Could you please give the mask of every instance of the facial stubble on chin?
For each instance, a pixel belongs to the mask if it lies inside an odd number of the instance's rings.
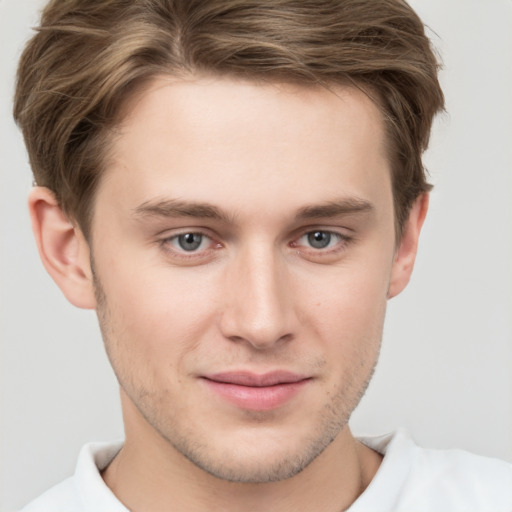
[[[379,350],[368,350],[367,357],[374,358],[369,365],[365,360],[360,366],[368,368],[367,373],[362,380],[356,378],[355,371],[339,389],[330,394],[330,398],[319,414],[318,427],[289,452],[281,454],[278,459],[255,464],[246,459],[241,462],[235,462],[232,456],[233,447],[229,453],[217,453],[215,457],[211,456],[212,449],[209,445],[209,440],[201,441],[176,427],[175,421],[171,418],[163,418],[161,412],[166,408],[165,390],[152,392],[141,385],[137,387],[130,375],[126,375],[120,370],[113,345],[120,341],[111,339],[112,330],[109,306],[105,292],[95,268],[94,261],[91,255],[91,268],[97,306],[96,311],[106,351],[120,385],[146,422],[175,450],[200,469],[217,478],[234,483],[267,483],[285,480],[293,477],[310,465],[336,438],[347,425],[352,412],[361,400],[371,380],[377,363]],[[262,422],[261,414],[254,423]]]

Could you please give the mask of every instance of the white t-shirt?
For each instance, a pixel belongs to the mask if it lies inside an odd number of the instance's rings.
[[[400,430],[395,433],[378,437],[357,438],[371,448],[384,455],[383,461],[376,475],[366,490],[349,508],[350,512],[512,512],[512,464],[502,461],[474,455],[460,450],[442,450],[424,449],[417,446],[405,431]],[[46,492],[24,508],[21,512],[128,512],[127,508],[119,501],[105,484],[100,473],[110,462],[123,445],[119,443],[92,443],[82,447],[74,475]]]

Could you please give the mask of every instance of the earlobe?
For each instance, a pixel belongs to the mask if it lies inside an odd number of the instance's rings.
[[[411,276],[417,252],[419,236],[428,209],[429,197],[428,193],[425,193],[417,198],[411,209],[408,219],[404,227],[400,244],[396,251],[392,269],[388,294],[389,299],[399,294],[407,285]]]
[[[52,191],[44,187],[34,187],[29,196],[28,203],[33,232],[43,265],[69,301],[74,305],[81,308],[91,309],[95,308],[96,304],[90,262],[89,247],[80,229],[69,220],[58,203]]]

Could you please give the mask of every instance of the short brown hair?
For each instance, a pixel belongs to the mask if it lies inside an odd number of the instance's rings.
[[[443,108],[443,95],[437,78],[438,64],[420,19],[403,0],[51,0],[43,12],[40,27],[26,46],[19,65],[14,115],[23,132],[36,183],[51,188],[65,212],[79,224],[86,237],[90,232],[94,194],[108,154],[109,130],[120,120],[121,108],[133,89],[160,74],[178,75],[199,72],[233,75],[251,80],[292,81],[307,84],[353,84],[374,96],[385,120],[392,173],[396,225],[398,236],[416,197],[429,189],[421,156],[427,145],[434,115]]]

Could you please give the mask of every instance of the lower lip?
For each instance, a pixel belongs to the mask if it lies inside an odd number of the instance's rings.
[[[238,385],[229,383],[225,383],[204,379],[209,388],[224,399],[238,407],[244,409],[258,411],[265,411],[275,409],[284,405],[299,393],[309,380],[307,379],[295,382],[278,384],[272,386],[258,387]]]

